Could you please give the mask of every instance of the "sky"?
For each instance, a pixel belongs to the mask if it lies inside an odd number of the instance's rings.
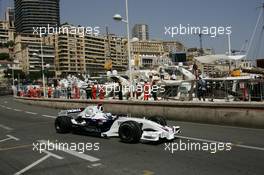
[[[221,26],[225,27],[230,26],[232,27],[231,42],[231,48],[239,50],[244,46],[247,39],[249,41],[255,27],[260,10],[259,6],[261,6],[263,0],[128,0],[129,4],[129,12],[130,28],[137,23],[149,24],[150,39],[155,39],[174,40],[181,41],[187,47],[199,47],[199,37],[196,35],[177,35],[173,37],[164,34],[166,29],[163,27],[174,26],[179,27],[180,24],[184,25],[197,26],[217,27]],[[126,27],[124,23],[117,22],[112,19],[112,16],[117,13],[121,14],[123,17],[125,14],[125,0],[60,0],[61,23],[66,22],[77,25],[81,25],[86,27],[90,26],[92,27],[99,26],[101,33],[105,33],[105,26],[108,26],[110,32],[118,35],[125,36],[126,34]],[[213,48],[216,53],[225,53],[228,49],[228,40],[226,35],[220,35],[214,38],[204,35],[203,38],[203,44],[205,48]],[[251,50],[251,53],[259,51],[256,47],[257,43],[261,43],[260,50],[262,50],[258,57],[264,58],[264,37],[260,40],[260,33],[261,25],[258,28]],[[13,0],[0,0],[1,7],[0,8],[2,14],[5,7],[9,5],[13,6]],[[262,26],[264,23],[264,14],[261,20]]]

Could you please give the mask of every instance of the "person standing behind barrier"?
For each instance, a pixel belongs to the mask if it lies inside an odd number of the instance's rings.
[[[144,88],[144,100],[148,100],[149,98],[150,92],[149,94],[150,89],[150,85],[145,81]]]
[[[40,89],[38,88],[36,89],[37,97],[40,98],[41,96]]]
[[[51,98],[52,92],[52,88],[50,86],[48,89],[48,98]]]
[[[33,97],[36,98],[37,96],[36,88],[35,86],[32,90]]]
[[[154,101],[157,101],[157,90],[156,83],[154,80],[152,84],[152,89],[151,90]]]
[[[210,91],[211,95],[210,93],[211,97],[210,101],[213,102],[215,97],[216,85],[216,83],[212,81],[210,83]]]
[[[30,86],[28,90],[28,97],[33,97],[33,88]]]
[[[100,87],[99,94],[99,99],[102,100],[104,99],[105,93],[105,88],[104,87]]]
[[[197,80],[198,78],[198,67],[196,63],[197,62],[194,62],[193,67],[193,73],[195,76]]]
[[[71,99],[71,89],[69,85],[67,88],[67,99]]]
[[[199,76],[198,87],[198,97],[200,101],[202,97],[203,99],[203,101],[205,101],[206,89],[206,81],[204,79],[203,80],[201,76]]]
[[[140,86],[141,88],[141,86],[137,84],[139,83],[136,83],[136,99],[140,99],[139,98],[142,92],[140,88],[138,87]]]
[[[86,89],[86,98],[88,99],[92,99],[92,89],[90,84],[89,83]]]
[[[122,85],[120,81],[118,82],[119,86],[118,92],[119,100],[123,100],[123,98]]]
[[[60,96],[60,92],[55,85],[54,93],[53,94],[53,98],[59,98]]]
[[[92,99],[96,99],[96,97],[97,89],[95,85],[93,83],[92,88]]]
[[[165,73],[163,69],[164,68],[160,68],[159,72],[160,74],[160,79],[163,80],[164,80]]]

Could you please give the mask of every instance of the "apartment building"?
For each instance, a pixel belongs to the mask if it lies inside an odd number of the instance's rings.
[[[49,65],[49,70],[51,71],[55,71],[55,50],[53,46],[46,43],[45,43],[44,39],[41,39],[38,35],[26,34],[21,34],[16,36],[14,44],[14,50],[15,58],[19,63],[19,68],[28,75],[31,72],[41,71],[42,69],[41,64],[42,66],[42,56],[43,58],[43,64],[44,66]],[[41,44],[42,46],[42,52],[41,49]]]
[[[55,63],[54,65],[55,57],[55,51],[53,46],[49,45],[42,45],[42,47],[40,43],[37,43],[33,44],[29,44],[22,48],[21,55],[22,53],[22,61],[21,63],[22,67],[22,71],[26,73],[27,74],[29,74],[33,72],[40,72],[42,69],[42,58],[43,60],[43,67],[44,69],[47,68],[49,72],[54,72],[55,74]]]
[[[169,53],[185,52],[186,50],[186,49],[183,44],[177,41],[162,41],[164,50],[164,52]]]
[[[132,37],[135,37],[139,39],[140,40],[146,41],[149,40],[149,28],[147,24],[136,24],[133,26],[132,33]]]
[[[47,27],[48,25],[51,27],[58,27],[60,23],[60,15],[59,0],[16,0],[14,1],[15,13],[15,28],[17,33],[22,33],[33,34],[34,31],[33,28],[40,27]]]
[[[106,73],[105,65],[107,60],[111,60],[112,64],[112,69],[119,71],[125,71],[127,68],[128,59],[127,61],[127,42],[125,39],[118,37],[114,35],[104,36],[86,35],[66,33],[58,33],[45,38],[45,43],[53,45],[56,51],[55,56],[55,62],[56,68],[58,75],[73,73],[71,74],[80,73],[84,73],[93,76],[101,75]],[[63,27],[71,27],[69,24]]]
[[[14,26],[14,10],[12,8],[8,7],[6,10],[4,18],[4,20],[0,20],[0,41],[1,45],[7,44],[9,40],[10,41],[13,41],[14,39],[14,31],[15,33]]]
[[[132,55],[146,55],[157,56],[161,56],[165,54],[164,48],[163,45],[164,44],[160,41],[134,41],[136,42],[131,42],[131,51]]]

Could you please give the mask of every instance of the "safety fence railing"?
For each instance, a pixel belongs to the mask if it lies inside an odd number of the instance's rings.
[[[201,100],[212,101],[216,100],[233,101],[264,101],[264,79],[233,79],[203,79],[191,81],[184,81],[176,85],[168,85],[164,86],[164,90],[157,93],[158,100],[179,100],[186,101]],[[46,87],[46,97],[51,98],[60,98],[67,99],[65,98],[78,99],[89,99],[93,97],[97,98],[101,98],[102,96],[100,89],[97,87],[95,91],[73,87],[69,89],[67,88],[58,88]],[[42,88],[28,88],[28,86],[20,86],[21,90],[16,93],[18,96],[35,97],[43,97],[43,92]],[[110,98],[112,93],[107,94],[103,94],[105,98]],[[148,99],[151,100],[152,94],[151,92]],[[127,99],[124,93],[123,99]],[[127,92],[126,95],[130,95]],[[115,96],[119,96],[116,93]]]

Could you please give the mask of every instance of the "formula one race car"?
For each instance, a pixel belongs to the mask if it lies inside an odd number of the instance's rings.
[[[60,111],[55,121],[55,128],[58,133],[67,133],[72,131],[75,132],[77,131],[86,133],[89,135],[94,135],[107,138],[110,137],[119,137],[122,142],[129,143],[136,143],[140,141],[157,141],[165,139],[166,140],[171,140],[175,138],[175,134],[180,133],[180,126],[175,126],[171,127],[167,126],[165,119],[161,117],[151,117],[147,119],[143,118],[134,118],[126,116],[121,116],[113,115],[110,113],[103,113],[102,106],[98,105],[99,106],[89,106],[85,108],[66,110]]]

